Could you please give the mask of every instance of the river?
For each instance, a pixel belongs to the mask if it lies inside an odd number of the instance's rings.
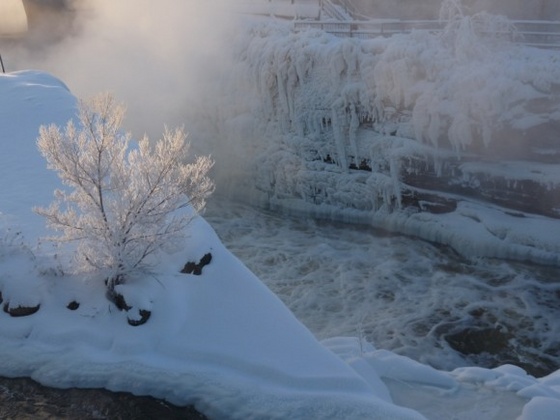
[[[451,249],[406,236],[390,234],[367,227],[313,220],[280,215],[216,197],[209,204],[205,217],[214,228],[225,245],[269,287],[319,339],[341,336],[357,336],[369,341],[377,347],[387,349],[441,369],[449,370],[466,365],[493,367],[506,363],[519,365],[535,376],[542,376],[560,368],[560,269],[517,262],[487,259],[468,260],[459,256]]]

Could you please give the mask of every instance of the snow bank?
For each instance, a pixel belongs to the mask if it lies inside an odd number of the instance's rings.
[[[65,276],[41,276],[42,294],[37,288],[25,290],[26,296],[40,297],[41,310],[33,316],[18,319],[5,317],[1,327],[0,370],[4,376],[28,376],[43,384],[58,387],[101,387],[111,390],[158,397],[179,405],[193,404],[211,418],[294,418],[302,416],[308,418],[412,418],[421,417],[379,399],[371,388],[348,367],[318,343],[271,292],[267,289],[237,260],[221,246],[209,226],[200,218],[191,229],[192,244],[165,263],[169,270],[162,268],[154,278],[138,280],[129,285],[149,299],[152,316],[147,324],[137,327],[128,326],[125,313],[120,312],[106,300],[99,279],[82,279]],[[180,259],[196,259],[204,249],[212,251],[213,261],[200,276],[179,274]],[[20,266],[20,271],[1,283],[5,299],[13,299],[8,287],[25,275],[40,275]],[[73,311],[66,308],[70,301],[80,302],[79,308]],[[27,261],[24,267],[33,265],[33,261]]]
[[[510,365],[505,365],[492,369],[473,367],[460,368],[450,372],[442,372],[416,362],[408,358],[382,350],[377,350],[372,346],[353,338],[337,338],[322,341],[324,345],[329,348],[357,370],[366,380],[372,371],[381,376],[388,387],[394,401],[415,409],[430,419],[462,419],[483,418],[487,420],[515,419],[520,420],[542,420],[555,419],[558,415],[560,396],[558,385],[558,371],[544,378],[537,379],[529,375],[521,368]]]
[[[54,189],[58,184],[58,178],[54,172],[37,169],[46,167],[43,157],[37,153],[36,141],[40,125],[53,123],[61,126],[75,113],[76,101],[63,82],[47,74],[36,71],[25,71],[0,75],[0,88],[2,101],[0,135],[2,142],[2,163],[0,167],[0,178],[2,182],[2,194],[0,198],[0,228],[3,220],[9,219],[9,228],[14,232],[19,232],[30,239],[35,239],[44,233],[44,224],[40,217],[33,213],[32,208],[38,205],[48,205],[52,199]],[[24,156],[16,159],[15,156]]]

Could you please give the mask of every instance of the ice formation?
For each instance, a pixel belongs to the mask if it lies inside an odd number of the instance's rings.
[[[517,46],[513,27],[503,18],[482,14],[455,20],[441,33],[421,31],[375,39],[339,38],[319,30],[294,31],[287,23],[258,23],[237,38],[236,62],[219,87],[231,101],[214,102],[220,141],[217,151],[224,147],[228,181],[236,183],[236,190],[271,208],[376,226],[451,245],[464,255],[511,258],[559,264],[560,245],[550,232],[557,228],[560,211],[560,149],[554,130],[560,122],[558,52]]]

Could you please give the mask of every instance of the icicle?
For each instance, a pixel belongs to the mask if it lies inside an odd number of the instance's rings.
[[[473,143],[473,137],[472,128],[469,120],[467,116],[459,114],[454,118],[448,131],[448,138],[454,149],[458,154],[468,146]]]
[[[437,147],[440,134],[441,125],[440,116],[437,112],[432,112],[430,115],[430,122],[428,128],[428,137],[433,145]]]
[[[390,172],[392,184],[392,188],[395,199],[396,199],[398,208],[402,208],[402,203],[400,175],[400,163],[398,157],[391,156],[390,161]]]
[[[288,72],[286,95],[290,119],[293,124],[296,123],[296,119],[299,120],[299,118],[296,118],[295,103],[296,92],[298,83],[298,79],[296,70],[294,65],[289,65]],[[299,127],[298,130],[302,127]]]
[[[348,131],[348,136],[351,149],[355,160],[355,164],[357,165],[360,163],[356,160],[360,157],[358,152],[357,141],[357,131],[359,127],[360,121],[359,123],[359,118],[355,108],[355,104],[349,104],[351,114],[350,119]]]
[[[342,118],[339,117],[339,113],[335,105],[333,105],[331,116],[331,121],[333,134],[336,148],[337,156],[337,162],[343,171],[344,172],[348,172],[348,163],[343,132],[343,128],[341,126],[341,122]]]
[[[344,40],[342,47],[342,55],[344,60],[348,78],[357,71],[357,64],[358,60],[357,55],[357,50],[350,40]]]

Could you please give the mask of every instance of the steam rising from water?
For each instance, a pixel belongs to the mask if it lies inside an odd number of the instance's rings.
[[[221,38],[233,24],[234,14],[224,12],[228,0],[199,1],[195,0],[118,0],[74,0],[76,15],[73,28],[68,28],[70,34],[54,45],[42,45],[32,50],[18,51],[18,69],[33,67],[48,71],[65,81],[77,97],[88,97],[100,91],[112,91],[118,99],[126,103],[128,107],[127,129],[132,130],[134,135],[141,136],[146,132],[153,139],[161,134],[164,124],[174,126],[184,124],[184,112],[190,107],[195,107],[205,94],[201,89],[220,69],[227,65],[221,61]],[[38,19],[46,19],[48,14],[41,14]]]

